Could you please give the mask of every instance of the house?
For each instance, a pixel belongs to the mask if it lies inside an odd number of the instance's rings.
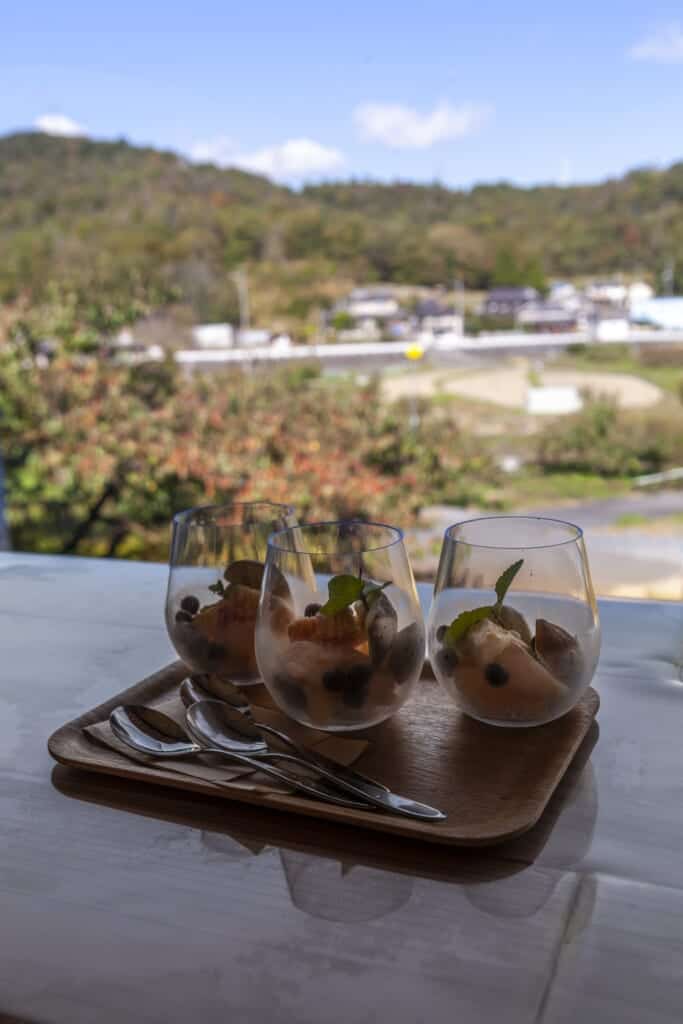
[[[345,301],[339,305],[338,311],[344,311],[355,320],[386,320],[396,316],[400,309],[398,301],[389,290],[378,288],[358,288],[353,290]]]
[[[630,317],[632,322],[644,323],[658,328],[672,330],[683,330],[683,296],[667,296],[665,297],[655,297],[633,304],[630,309]]]
[[[639,303],[646,302],[652,299],[655,293],[653,288],[648,283],[641,281],[637,281],[631,283],[628,287],[627,301],[630,308]]]
[[[604,316],[595,318],[592,327],[593,338],[597,342],[616,342],[625,341],[629,338],[630,330],[629,322],[626,316],[617,314],[617,315]]]
[[[524,330],[535,332],[567,332],[576,330],[578,326],[577,317],[575,312],[558,303],[540,301],[524,304],[516,315],[516,322]]]
[[[607,304],[615,306],[622,306],[626,303],[628,296],[628,291],[627,286],[621,283],[613,281],[598,281],[588,284],[584,290],[585,297],[593,303],[602,304]]]
[[[415,314],[421,330],[430,332],[435,335],[448,333],[463,334],[463,316],[434,299],[426,299],[416,303]]]
[[[382,336],[382,332],[375,319],[370,318],[360,321],[352,327],[342,329],[337,332],[337,340],[342,343],[357,342],[373,342],[381,340]]]
[[[264,347],[269,345],[271,340],[271,333],[268,329],[250,328],[242,328],[237,333],[236,339],[238,347],[247,348]]]
[[[547,298],[549,302],[569,309],[578,308],[581,301],[576,288],[571,282],[557,280],[551,282],[549,288]]]
[[[228,348],[232,347],[235,341],[235,331],[233,326],[229,323],[211,323],[195,325],[191,330],[192,339],[197,347],[202,349],[215,348]]]
[[[535,288],[527,286],[519,287],[497,287],[490,290],[483,304],[482,315],[490,317],[515,317],[521,308],[527,303],[537,301],[539,297],[539,293]]]

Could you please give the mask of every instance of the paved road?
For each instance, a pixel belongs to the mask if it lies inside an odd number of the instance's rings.
[[[641,515],[652,520],[683,513],[683,489],[661,491],[652,493],[644,492],[637,494],[568,505],[532,509],[533,514],[552,516],[568,519],[583,528],[599,528],[614,525],[623,515]]]
[[[653,521],[664,517],[683,512],[683,491],[672,490],[569,505],[528,509],[528,513],[567,520],[584,528],[595,589],[598,594],[626,597],[683,599],[683,525],[677,533],[665,535],[648,534],[637,526],[631,529],[610,529],[621,516],[628,514],[642,515]],[[434,551],[447,525],[473,517],[477,514],[476,510],[436,505],[425,512],[426,528],[408,532],[408,542],[416,574],[422,579],[433,579],[438,558]]]

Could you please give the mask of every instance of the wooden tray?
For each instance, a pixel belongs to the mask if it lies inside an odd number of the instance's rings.
[[[472,720],[457,709],[433,679],[423,678],[414,696],[395,717],[365,734],[371,744],[354,766],[403,794],[439,807],[449,815],[443,823],[429,824],[378,812],[349,809],[290,794],[260,791],[227,784],[218,787],[205,781],[134,762],[92,740],[82,728],[105,719],[117,704],[154,702],[173,695],[187,670],[177,661],[58,729],[47,742],[51,755],[63,765],[259,805],[432,842],[459,845],[483,845],[499,843],[523,833],[536,824],[589,729],[599,707],[599,695],[591,688],[572,711],[548,725],[527,729],[494,728]]]

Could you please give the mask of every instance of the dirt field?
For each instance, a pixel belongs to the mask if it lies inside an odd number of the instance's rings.
[[[520,365],[470,372],[428,371],[411,375],[387,376],[382,384],[385,397],[390,401],[405,397],[428,397],[447,394],[480,401],[493,402],[507,408],[521,409],[525,408],[529,379],[527,365]],[[656,404],[662,397],[662,391],[651,383],[635,376],[616,373],[548,370],[540,373],[540,383],[545,386],[574,387],[613,397],[626,409],[645,408]]]

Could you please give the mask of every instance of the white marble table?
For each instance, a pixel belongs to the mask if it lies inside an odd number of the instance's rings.
[[[596,685],[603,697],[598,726],[538,827],[515,842],[487,852],[440,849],[237,805],[130,785],[53,766],[45,739],[57,726],[173,658],[162,620],[165,573],[163,566],[2,553],[0,557],[0,812],[0,1020],[106,1024],[111,1021],[354,1024],[573,1022],[608,1024],[681,1024],[683,1005],[683,606],[603,601],[604,649]]]

